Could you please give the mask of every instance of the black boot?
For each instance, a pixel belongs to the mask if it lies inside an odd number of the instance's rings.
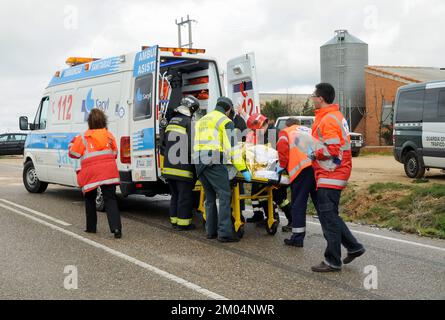
[[[122,237],[122,231],[117,229],[118,230],[113,231],[114,235],[114,238],[117,239],[121,239]]]

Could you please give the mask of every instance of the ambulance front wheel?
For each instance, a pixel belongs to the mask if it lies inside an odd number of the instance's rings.
[[[47,190],[48,184],[48,183],[40,181],[37,176],[37,174],[34,165],[32,161],[29,161],[25,163],[23,173],[23,180],[25,187],[29,193],[42,193]]]

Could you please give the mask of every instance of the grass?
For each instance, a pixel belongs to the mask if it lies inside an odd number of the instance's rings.
[[[393,151],[370,151],[362,150],[360,154],[362,156],[392,156],[394,155]]]
[[[435,237],[445,239],[445,185],[437,184],[428,185],[416,184],[409,185],[397,183],[376,183],[369,186],[367,190],[358,191],[353,188],[346,189],[343,193],[341,202],[342,206],[343,216],[346,221],[357,222],[410,233],[415,233],[424,236]]]

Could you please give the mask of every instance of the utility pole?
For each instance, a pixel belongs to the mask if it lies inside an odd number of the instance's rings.
[[[191,20],[189,17],[189,15],[187,15],[187,20],[185,20],[185,22],[183,17],[181,17],[181,22],[178,22],[178,20],[175,20],[175,22],[178,27],[178,47],[180,48],[188,46],[190,48],[194,47],[193,46],[192,33],[192,22],[198,22],[195,20]],[[181,28],[186,25],[188,26],[189,39],[189,43],[185,44],[182,44],[182,30]]]

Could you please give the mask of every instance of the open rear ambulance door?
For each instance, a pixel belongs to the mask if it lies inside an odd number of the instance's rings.
[[[255,57],[254,53],[249,53],[242,56],[232,59],[228,61],[227,70],[228,97],[232,99],[234,105],[241,104],[246,112],[247,116],[260,112],[260,102],[257,82],[257,78],[255,61]]]
[[[150,182],[157,181],[156,146],[155,142],[156,136],[156,119],[157,115],[156,102],[156,90],[158,66],[158,46],[152,46],[136,54],[135,58],[133,76],[134,80],[133,91],[133,112],[131,120],[131,148],[132,178],[134,182]]]

